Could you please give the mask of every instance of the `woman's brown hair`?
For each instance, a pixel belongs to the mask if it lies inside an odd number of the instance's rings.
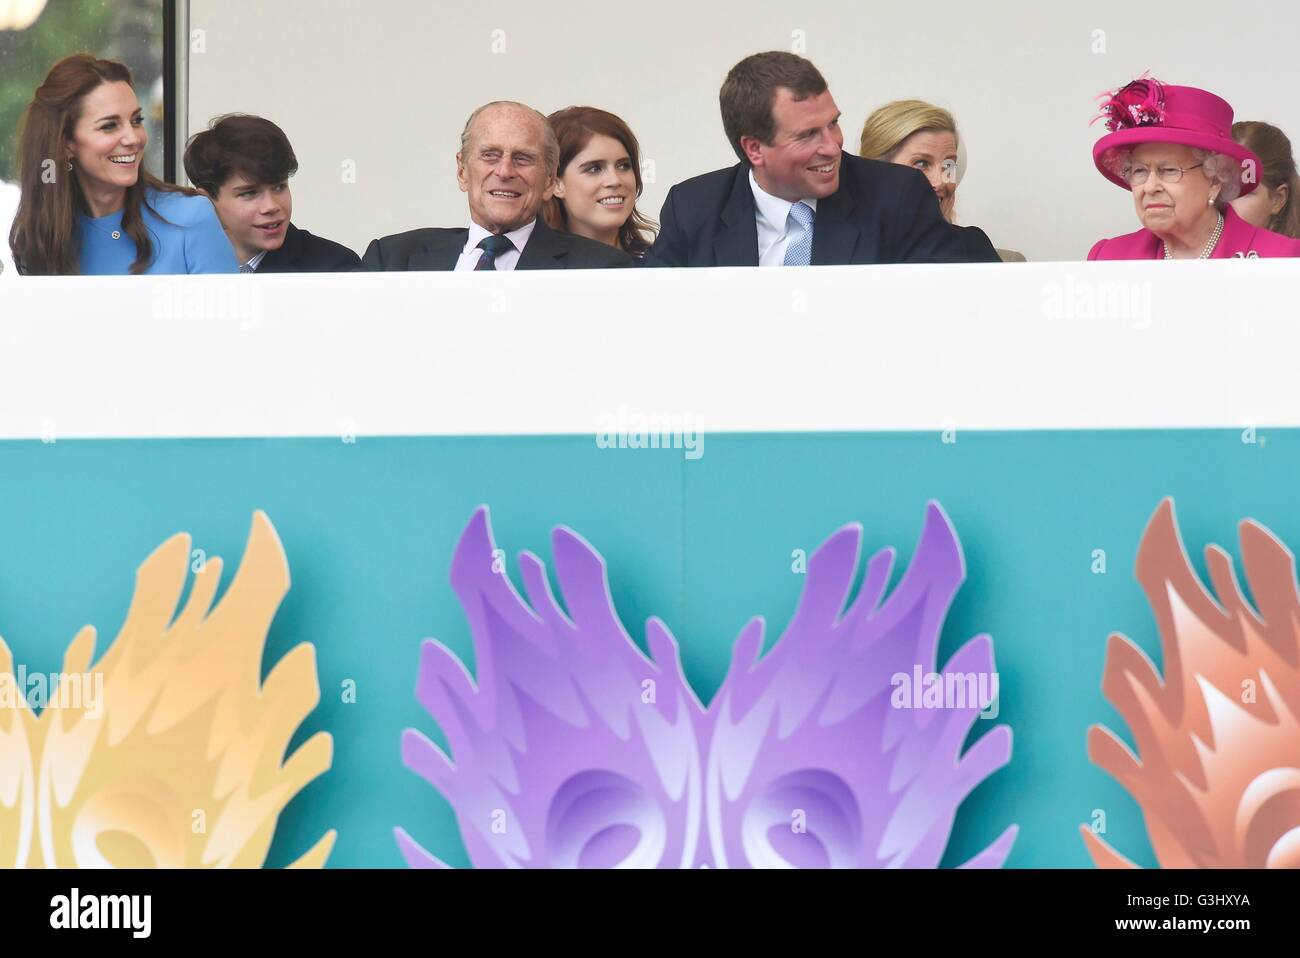
[[[18,159],[21,196],[8,241],[19,273],[30,275],[71,275],[79,273],[77,212],[90,213],[77,176],[69,174],[66,152],[86,96],[104,83],[123,82],[134,87],[131,72],[124,64],[82,53],[63,58],[50,70],[25,111],[19,140]],[[127,189],[121,227],[134,242],[138,254],[130,269],[132,274],[142,273],[153,260],[153,246],[141,212],[146,208],[158,215],[147,202],[146,190],[190,193],[194,191],[162,182],[141,169],[137,182]]]
[[[1290,140],[1282,130],[1270,124],[1257,121],[1242,121],[1234,124],[1231,131],[1234,140],[1257,154],[1262,162],[1262,182],[1271,192],[1283,185],[1287,185],[1287,201],[1280,211],[1273,215],[1267,227],[1271,231],[1295,238],[1300,238],[1300,190],[1300,179]]]
[[[555,132],[560,148],[557,176],[561,176],[572,161],[588,144],[594,135],[608,136],[619,142],[627,152],[634,172],[637,198],[641,196],[643,186],[638,141],[626,123],[616,115],[596,108],[575,106],[551,114],[548,120]],[[634,257],[644,256],[649,250],[658,228],[656,223],[635,208],[619,230],[618,247]],[[545,204],[543,213],[547,224],[557,230],[570,231],[568,212],[562,199],[554,197]]]

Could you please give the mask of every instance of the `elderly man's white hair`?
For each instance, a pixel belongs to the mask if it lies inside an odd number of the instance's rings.
[[[487,103],[475,109],[469,117],[462,132],[459,155],[463,158],[470,136],[471,129],[478,118],[484,111],[499,107],[509,107],[534,116],[542,127],[544,140],[543,144],[544,158],[548,175],[554,176],[558,173],[559,148],[558,139],[547,117],[535,109],[517,101],[499,100]]]

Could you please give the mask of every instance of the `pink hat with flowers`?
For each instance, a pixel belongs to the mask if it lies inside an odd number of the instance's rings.
[[[1234,117],[1233,109],[1225,100],[1210,92],[1193,87],[1166,85],[1146,75],[1113,92],[1102,94],[1103,103],[1100,114],[1093,121],[1104,120],[1109,133],[1098,140],[1093,149],[1094,162],[1103,176],[1127,190],[1131,188],[1122,175],[1124,148],[1152,142],[1171,143],[1228,155],[1238,160],[1242,168],[1241,195],[1251,192],[1257,184],[1262,167],[1256,154],[1233,140],[1231,133]]]

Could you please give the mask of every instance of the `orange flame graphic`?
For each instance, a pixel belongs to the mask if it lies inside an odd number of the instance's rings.
[[[1228,553],[1216,546],[1206,547],[1206,563],[1218,600],[1205,589],[1190,564],[1177,528],[1172,500],[1165,499],[1156,510],[1141,540],[1136,573],[1154,611],[1162,644],[1165,673],[1163,682],[1149,658],[1127,638],[1114,633],[1109,639],[1102,691],[1133,730],[1138,756],[1105,727],[1093,726],[1088,731],[1088,757],[1119,780],[1141,805],[1157,861],[1165,868],[1300,868],[1300,603],[1293,555],[1271,532],[1251,520],[1240,523],[1241,555],[1254,607],[1243,597]],[[1097,867],[1137,867],[1084,825],[1080,830]]]

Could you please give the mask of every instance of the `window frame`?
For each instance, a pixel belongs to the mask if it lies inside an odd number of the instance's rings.
[[[189,46],[188,42],[190,5],[189,0],[162,0],[163,14],[163,103],[164,122],[163,176],[166,181],[174,184],[183,182],[183,168],[181,160],[188,132],[188,92]]]

